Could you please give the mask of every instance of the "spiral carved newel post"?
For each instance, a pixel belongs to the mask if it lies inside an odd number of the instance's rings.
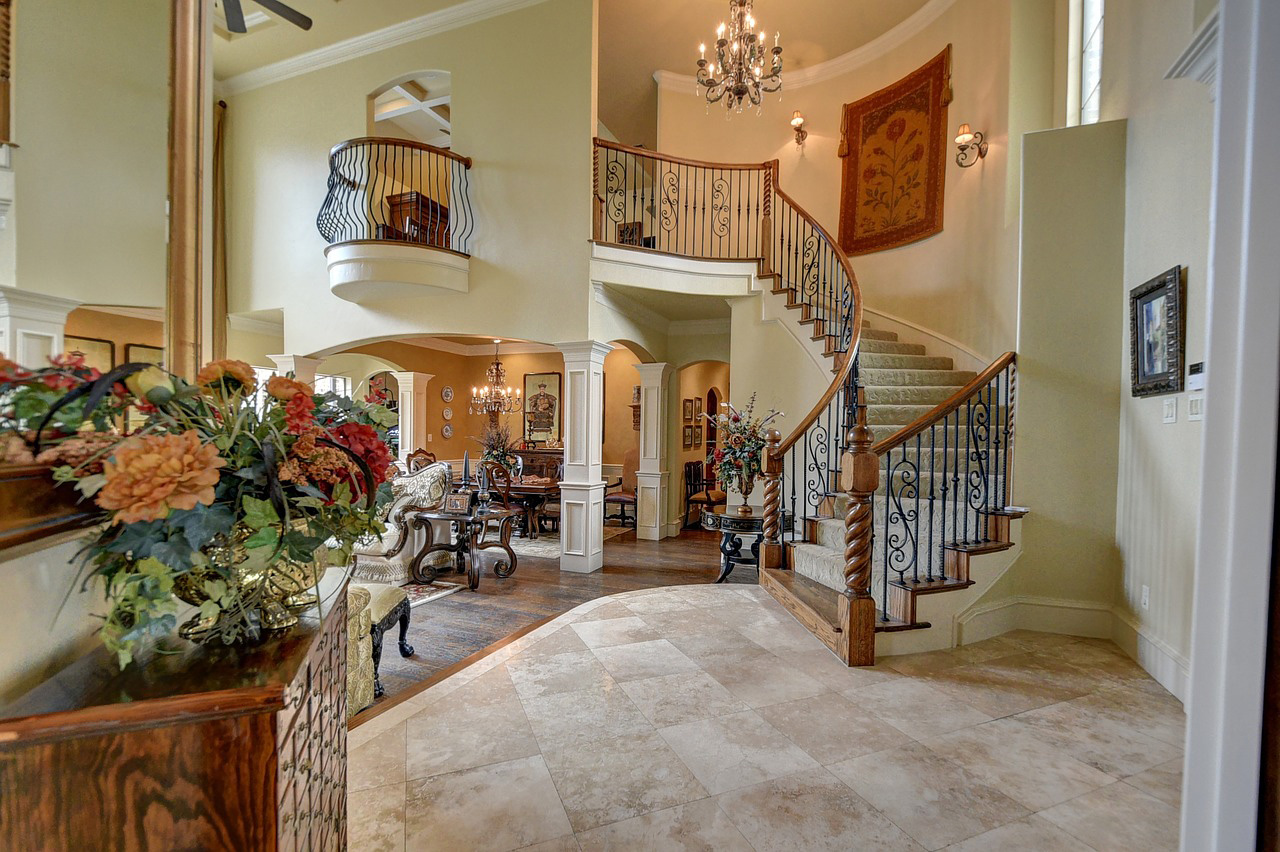
[[[763,540],[761,544],[760,566],[764,568],[784,568],[783,549],[781,539],[782,517],[782,497],[781,478],[785,458],[777,451],[782,439],[781,433],[776,430],[768,430],[764,452],[764,468],[762,474],[764,482],[764,503]]]
[[[878,486],[880,466],[879,457],[871,451],[873,436],[866,424],[866,406],[859,401],[855,425],[847,432],[846,449],[841,461],[840,487],[850,495],[845,520],[845,563],[844,570],[846,589],[839,602],[839,621],[845,628],[842,640],[845,661],[852,666],[874,665],[874,641],[876,606],[870,590],[872,565],[873,496]]]

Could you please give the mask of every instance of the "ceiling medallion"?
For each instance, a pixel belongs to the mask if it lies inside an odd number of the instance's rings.
[[[778,44],[780,34],[774,33],[772,48],[766,46],[767,35],[763,28],[757,32],[752,0],[729,0],[729,21],[718,26],[712,60],[706,59],[706,44],[699,46],[701,56],[698,61],[697,84],[704,89],[708,105],[724,101],[729,111],[742,112],[748,103],[759,109],[763,93],[772,93],[781,90],[782,49]]]

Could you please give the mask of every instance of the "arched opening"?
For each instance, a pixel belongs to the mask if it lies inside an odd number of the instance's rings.
[[[709,417],[705,422],[706,436],[706,453],[709,458],[714,452],[718,443],[718,432],[714,418],[720,407],[721,395],[717,388],[713,387],[707,390],[705,412]],[[709,479],[714,478],[713,465],[708,462],[705,466],[705,476]]]

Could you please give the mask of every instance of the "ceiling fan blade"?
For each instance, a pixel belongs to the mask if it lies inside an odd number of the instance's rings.
[[[223,9],[228,31],[241,34],[247,33],[247,28],[240,2],[240,0],[223,0]]]
[[[313,24],[312,19],[276,0],[253,0],[259,5],[304,30],[309,30]]]

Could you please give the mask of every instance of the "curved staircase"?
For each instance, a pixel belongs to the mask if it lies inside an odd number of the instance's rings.
[[[1016,403],[1016,357],[1007,352],[980,373],[955,370],[952,361],[863,322],[860,291],[848,257],[825,229],[777,186],[778,162],[737,165],[696,162],[596,139],[594,240],[601,244],[704,260],[755,260],[772,294],[783,299],[829,360],[834,377],[826,391],[789,436],[770,433],[764,463],[764,540],[761,546],[761,584],[848,665],[873,665],[876,633],[927,629],[932,625],[918,617],[921,597],[972,588],[971,559],[1012,548],[1011,526],[1024,511],[1009,506]]]

